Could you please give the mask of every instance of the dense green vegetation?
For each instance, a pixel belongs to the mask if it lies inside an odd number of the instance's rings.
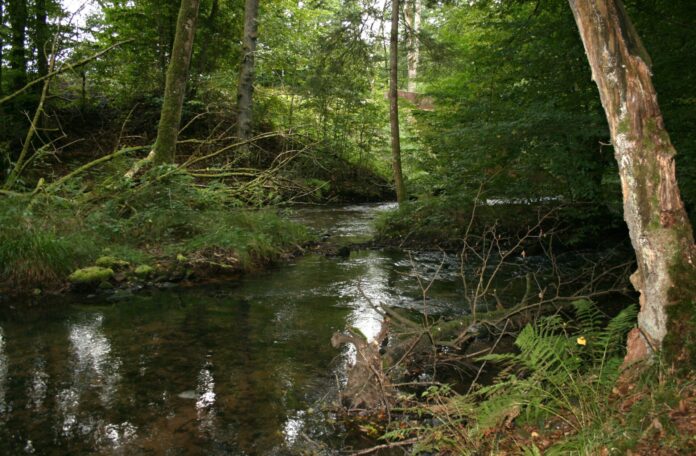
[[[464,285],[467,265],[480,280],[465,320],[442,322],[454,338],[441,344],[432,331],[445,332],[424,314],[419,322],[394,317],[420,335],[401,359],[405,359],[429,337],[433,368],[424,367],[429,386],[394,404],[404,419],[362,428],[381,435],[386,447],[418,442],[414,450],[448,454],[518,452],[529,454],[593,454],[634,449],[651,451],[645,437],[657,430],[670,451],[693,451],[694,441],[658,417],[675,400],[687,415],[696,407],[681,402],[679,388],[693,393],[693,348],[682,342],[696,338],[692,224],[696,219],[696,13],[692,0],[600,0],[615,8],[621,40],[606,38],[612,30],[597,32],[615,61],[625,62],[612,72],[592,59],[592,36],[577,33],[583,17],[567,0],[492,0],[404,1],[399,18],[390,16],[390,3],[368,0],[262,1],[253,29],[243,0],[192,0],[188,1],[114,0],[95,2],[89,13],[70,14],[68,2],[53,0],[0,0],[0,292],[16,294],[90,290],[156,282],[201,281],[239,275],[300,252],[316,236],[289,218],[290,205],[391,200],[402,160],[405,188],[397,180],[400,207],[380,216],[376,244],[459,250]],[[587,300],[554,302],[543,294],[564,281],[553,254],[560,250],[623,247],[628,253],[630,239],[639,262],[632,283],[644,297],[637,328],[634,307],[602,309]],[[536,314],[528,311],[531,277],[521,303],[502,303],[486,277],[494,260],[503,263],[537,254],[548,255],[559,283],[539,285]],[[500,365],[499,376],[487,386],[477,384],[479,373],[458,385],[440,385],[436,357],[460,351],[471,327],[472,337],[496,342],[486,355],[465,362]],[[645,348],[639,358],[653,360],[641,383],[621,369],[628,331]],[[594,289],[596,277],[613,276],[615,268],[597,261],[589,278],[594,296],[610,296],[629,287],[625,274],[604,291]],[[641,396],[627,406],[616,395],[630,383]],[[516,339],[512,353],[492,354],[502,337]],[[387,89],[399,84],[399,109],[388,103]],[[670,179],[673,142],[680,194]],[[391,34],[397,54],[388,50],[390,19],[402,24]],[[508,330],[510,308],[526,320]],[[669,322],[644,309],[665,311],[671,305]],[[620,112],[611,112],[611,96],[619,100]],[[398,112],[401,130],[388,127]],[[517,429],[534,432],[518,440]],[[243,98],[253,112],[240,112]],[[485,293],[489,305],[477,305]]]
[[[7,285],[52,289],[77,268],[89,265],[105,257],[127,262],[134,272],[140,264],[159,269],[153,275],[165,280],[188,278],[206,279],[211,274],[233,274],[254,269],[297,249],[310,238],[304,227],[288,222],[271,210],[251,211],[240,206],[239,202],[229,197],[224,186],[212,185],[201,187],[194,185],[192,177],[169,167],[159,167],[149,171],[136,181],[110,178],[98,183],[93,191],[81,194],[76,187],[68,198],[39,195],[29,202],[21,196],[3,198],[0,214],[3,229],[0,235],[0,276]]]

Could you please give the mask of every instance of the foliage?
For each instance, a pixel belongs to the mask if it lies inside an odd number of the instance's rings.
[[[516,339],[517,353],[487,355],[479,359],[500,365],[503,369],[498,379],[488,386],[479,387],[469,394],[462,395],[454,393],[448,388],[433,387],[424,394],[427,405],[419,411],[434,416],[433,425],[410,430],[418,434],[420,443],[432,449],[457,449],[467,454],[481,448],[493,449],[490,437],[515,422],[520,426],[529,425],[541,428],[549,422],[566,430],[571,436],[559,447],[546,454],[565,454],[571,450],[580,454],[594,454],[599,445],[607,443],[606,432],[611,420],[610,396],[619,374],[624,350],[622,341],[630,328],[635,324],[636,312],[635,306],[630,306],[608,321],[596,305],[588,301],[574,302],[575,311],[574,319],[569,321],[557,315],[545,317],[523,329]]]
[[[273,210],[253,211],[239,208],[237,201],[230,197],[225,186],[214,184],[201,187],[187,174],[168,166],[151,169],[137,180],[128,180],[122,177],[123,173],[102,175],[87,193],[84,182],[71,182],[71,187],[62,189],[66,199],[40,194],[33,201],[23,198],[1,200],[0,222],[4,228],[0,232],[0,281],[7,286],[53,286],[61,282],[76,268],[88,266],[103,254],[136,264],[148,263],[157,260],[173,262],[178,255],[206,257],[210,254],[224,252],[225,256],[236,258],[241,270],[252,269],[262,263],[276,259],[309,239],[306,229],[283,218]]]
[[[48,286],[67,276],[75,268],[94,254],[93,245],[88,238],[80,236],[77,232],[64,232],[65,225],[58,226],[60,216],[65,216],[65,212],[59,209],[60,214],[56,214],[56,210],[52,211],[56,218],[46,217],[40,212],[26,209],[26,199],[6,199],[0,201],[0,258],[0,281],[22,287],[44,284]]]

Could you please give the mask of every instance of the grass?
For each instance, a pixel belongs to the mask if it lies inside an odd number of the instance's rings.
[[[9,290],[57,287],[75,268],[89,266],[101,255],[110,255],[137,264],[151,264],[155,262],[175,262],[178,255],[205,259],[212,254],[232,258],[241,270],[255,269],[261,264],[278,259],[284,253],[309,240],[309,235],[305,228],[282,217],[273,210],[250,210],[238,207],[238,202],[226,192],[226,188],[218,184],[201,186],[188,175],[166,167],[154,169],[134,182],[116,178],[109,174],[87,183],[73,183],[74,189],[62,189],[67,198],[39,194],[33,199],[8,197],[0,201],[0,282]]]

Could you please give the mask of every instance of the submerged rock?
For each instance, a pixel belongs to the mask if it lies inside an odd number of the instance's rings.
[[[99,266],[92,266],[86,268],[75,270],[68,278],[69,281],[74,284],[98,284],[104,281],[111,279],[115,274],[113,269]]]
[[[198,394],[193,390],[188,390],[180,393],[176,396],[182,399],[186,399],[193,400],[198,398]]]

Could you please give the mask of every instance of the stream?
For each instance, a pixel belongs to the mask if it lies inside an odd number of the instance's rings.
[[[182,289],[148,289],[115,303],[100,297],[69,296],[47,300],[29,307],[5,303],[0,308],[0,454],[247,455],[273,455],[296,454],[311,447],[330,454],[355,444],[322,406],[326,399],[336,395],[336,386],[345,375],[345,357],[330,345],[331,334],[348,326],[357,327],[369,338],[380,330],[381,318],[372,303],[420,310],[425,304],[431,314],[462,313],[463,294],[457,259],[440,252],[409,253],[393,250],[355,250],[346,257],[311,254],[228,284]],[[372,235],[372,221],[379,212],[392,208],[391,204],[296,209],[292,217],[309,225],[337,244],[365,241]],[[439,271],[426,301],[420,289]],[[514,274],[535,266],[527,261]]]

